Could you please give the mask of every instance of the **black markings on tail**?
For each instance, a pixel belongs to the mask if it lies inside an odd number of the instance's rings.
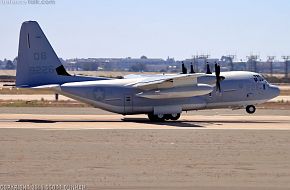
[[[57,66],[56,71],[58,75],[67,76],[72,76],[68,73],[67,72],[64,67],[63,65],[62,65],[58,67]]]
[[[27,37],[27,43],[29,49],[30,47],[30,37],[28,32]]]

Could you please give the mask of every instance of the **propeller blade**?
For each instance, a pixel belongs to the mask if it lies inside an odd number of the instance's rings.
[[[195,73],[192,62],[191,65],[191,67],[190,74],[194,74]]]
[[[220,81],[217,81],[216,86],[217,91],[221,92],[221,88]]]
[[[216,76],[220,76],[220,67],[216,62],[215,66],[215,70]]]
[[[185,66],[184,62],[182,62],[182,74],[187,74],[187,68]]]
[[[207,62],[207,69],[206,74],[212,74],[212,72],[211,72],[209,64]]]
[[[220,82],[225,79],[223,78],[225,77],[221,77],[220,74],[220,67],[216,62],[215,67],[216,81],[216,90],[220,92],[221,92],[221,86]]]

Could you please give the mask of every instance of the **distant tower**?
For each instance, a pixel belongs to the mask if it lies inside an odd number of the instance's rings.
[[[193,62],[194,70],[197,72],[199,72],[198,61],[198,55],[194,55],[196,56],[193,56]]]
[[[248,62],[247,61],[248,65],[248,70],[254,72],[258,72],[257,66],[257,62],[259,58],[259,56],[257,55],[249,55],[251,56],[247,56]]]
[[[198,58],[199,59],[205,60],[204,61],[204,70],[206,73],[207,67],[207,65],[208,61],[207,61],[210,56],[209,54],[201,54],[203,55],[199,55]]]
[[[225,55],[227,56],[222,56],[221,61],[227,63],[229,68],[230,68],[231,71],[235,70],[234,69],[234,60],[236,57],[236,55]]]
[[[283,58],[285,62],[285,78],[288,78],[289,64],[290,56],[282,56],[282,60]]]
[[[268,56],[267,59],[267,61],[270,65],[270,75],[273,76],[273,64],[275,57],[276,56]]]

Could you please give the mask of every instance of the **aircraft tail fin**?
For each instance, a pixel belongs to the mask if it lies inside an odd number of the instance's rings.
[[[20,34],[18,56],[17,68],[16,75],[16,87],[31,87],[52,84],[60,84],[68,82],[74,82],[85,81],[98,80],[98,78],[93,78],[72,76],[67,72],[59,59],[39,25],[36,21],[28,21],[23,23],[21,27]]]

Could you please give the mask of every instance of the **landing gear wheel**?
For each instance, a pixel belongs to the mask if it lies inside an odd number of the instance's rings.
[[[171,114],[165,114],[164,117],[165,120],[171,120],[172,118]]]
[[[180,118],[181,114],[179,113],[177,114],[170,114],[171,119],[170,117],[170,119],[174,121],[176,121]]]
[[[252,114],[254,114],[256,110],[256,107],[254,105],[250,105],[246,107],[246,109],[247,113]]]
[[[156,115],[155,115],[151,113],[149,113],[148,116],[149,120],[152,121],[157,121],[157,119]]]
[[[149,120],[152,121],[157,122],[161,122],[165,120],[165,115],[161,114],[155,115],[153,113],[149,113],[148,116]]]
[[[159,115],[156,115],[157,119],[157,121],[161,121],[159,122],[164,121],[165,121],[165,115],[161,114],[157,114]]]
[[[167,114],[163,115],[163,114],[154,115],[153,113],[149,113],[148,116],[149,120],[155,122],[162,122],[166,120],[171,120],[175,121],[179,119],[181,115],[180,113],[178,114]]]

